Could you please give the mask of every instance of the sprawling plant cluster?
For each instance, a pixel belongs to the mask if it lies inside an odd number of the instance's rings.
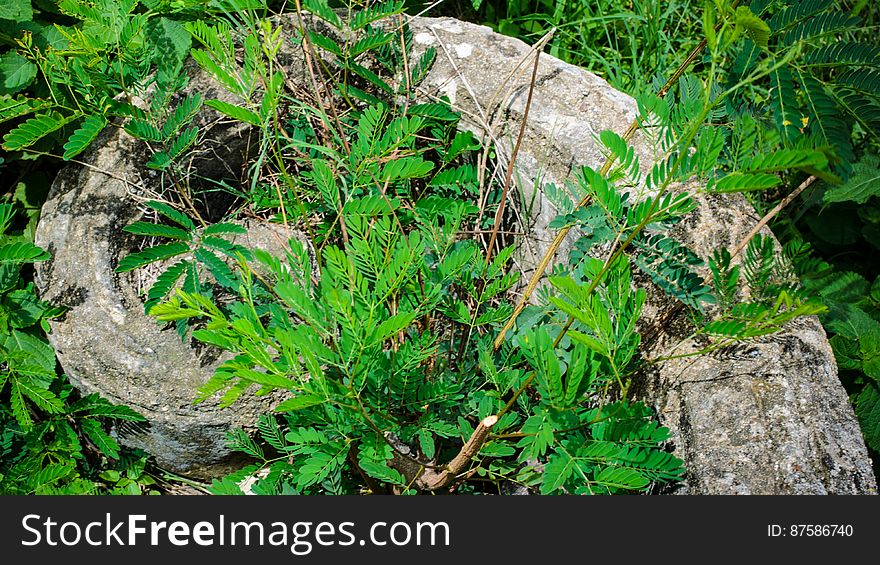
[[[524,487],[536,492],[591,494],[642,491],[683,477],[682,462],[668,451],[669,431],[657,424],[649,407],[630,398],[631,383],[645,367],[675,357],[677,348],[648,358],[637,327],[647,294],[632,283],[636,269],[687,310],[701,349],[692,356],[776,331],[792,318],[824,311],[783,271],[769,237],[743,242],[744,254],[719,249],[707,263],[671,235],[675,226],[696,204],[680,187],[698,178],[709,193],[748,192],[775,188],[785,176],[805,172],[832,181],[844,173],[832,149],[813,142],[756,143],[747,128],[768,129],[741,106],[761,83],[778,81],[816,34],[783,39],[804,18],[765,23],[759,10],[722,2],[707,3],[703,17],[708,49],[700,75],[683,74],[687,63],[655,94],[639,94],[639,120],[625,133],[603,132],[597,137],[608,158],[602,169],[582,167],[565,186],[544,188],[559,213],[550,226],[559,232],[529,281],[522,281],[514,263],[516,241],[499,233],[528,229],[528,221],[513,227],[501,208],[507,191],[474,155],[487,152],[475,135],[458,129],[460,115],[445,99],[420,100],[415,91],[436,57],[432,48],[416,54],[401,0],[348,5],[336,11],[324,0],[302,0],[278,18],[261,1],[63,0],[56,7],[72,24],[52,27],[23,7],[13,17],[31,26],[1,58],[0,118],[11,123],[3,148],[23,156],[53,152],[72,160],[109,124],[145,142],[152,155],[144,165],[161,172],[165,194],[146,205],[155,222],[137,221],[125,230],[151,239],[145,248],[120,260],[119,273],[166,262],[144,297],[146,310],[162,323],[174,323],[180,335],[231,354],[198,392],[198,402],[219,395],[225,407],[246,394],[286,391],[288,398],[259,420],[257,438],[240,429],[230,433],[229,445],[258,462],[212,485],[213,492],[238,493],[240,478],[254,474],[258,493],[506,492]],[[214,224],[204,219],[188,179],[188,154],[201,134],[193,119],[207,107],[254,129],[259,139],[246,186],[230,189],[244,199],[238,207],[301,231],[281,257],[230,242],[243,229],[232,216]],[[185,89],[187,54],[227,92],[221,101]],[[69,406],[67,422],[87,403],[90,413],[135,418],[90,396]],[[640,128],[653,145],[655,160],[643,168],[628,141]],[[119,454],[107,435],[85,416],[81,431],[113,458]],[[303,59],[308,84],[293,84],[282,61]],[[131,465],[104,478],[138,485],[143,466]],[[578,236],[570,254],[548,271],[558,247],[572,229]],[[57,435],[77,439],[51,417],[44,421]],[[46,393],[29,400],[54,415]],[[721,71],[732,60],[739,62],[736,76]]]
[[[880,13],[872,3],[841,0],[760,0],[747,3],[750,12],[766,21],[766,46],[751,36],[732,44],[722,57],[696,65],[695,75],[704,79],[711,73],[718,73],[718,82],[732,87],[769,57],[779,64],[775,71],[730,95],[717,118],[732,123],[719,158],[722,171],[740,171],[752,156],[785,148],[816,149],[827,155],[834,178],[813,169],[765,178],[770,189],[748,196],[759,212],[772,215],[771,228],[785,243],[786,254],[808,290],[829,309],[821,318],[837,356],[843,383],[851,393],[867,441],[876,456],[880,447],[880,413],[876,371],[872,367],[877,315],[876,299],[870,294],[880,272],[873,258],[879,241],[877,203],[879,171],[877,163],[880,111],[878,73],[880,48],[874,32]],[[477,15],[500,32],[533,40],[554,26],[559,28],[550,45],[551,53],[603,75],[614,86],[635,95],[661,88],[686,51],[700,39],[675,30],[703,24],[707,41],[713,41],[716,22],[713,9],[704,9],[705,2],[685,0],[660,4],[609,0],[589,4],[538,0],[502,2],[473,0]],[[656,72],[653,88],[645,78]],[[806,180],[810,190],[796,189]]]
[[[435,56],[431,50],[415,58],[399,2],[380,3],[346,21],[317,0],[304,3],[311,16],[296,20],[312,78],[310,97],[292,98],[274,58],[282,49],[277,20],[255,19],[189,27],[202,47],[193,55],[203,68],[238,97],[239,103],[206,101],[214,109],[259,129],[262,151],[252,171],[254,194],[282,220],[308,232],[312,248],[293,238],[285,257],[222,245],[213,246],[237,263],[234,273],[214,258],[205,262],[215,281],[237,296],[218,301],[194,284],[177,285],[193,261],[179,261],[163,273],[149,294],[152,315],[165,322],[190,321],[195,339],[233,354],[199,391],[200,401],[219,393],[226,406],[248,392],[289,391],[292,396],[259,422],[260,442],[237,430],[229,444],[262,462],[214,485],[217,492],[237,492],[236,479],[266,467],[255,488],[260,492],[419,492],[455,488],[462,492],[496,491],[517,484],[545,492],[604,493],[638,490],[682,477],[681,461],[663,449],[669,432],[655,423],[647,406],[627,399],[631,381],[646,362],[636,328],[646,294],[631,285],[634,266],[696,314],[696,333],[710,337],[707,350],[774,331],[792,317],[819,312],[793,285],[780,282],[770,239],[752,241],[741,267],[752,298],[745,302],[736,295],[741,276],[729,253],[719,251],[711,262],[711,281],[696,274],[702,260],[668,234],[693,205],[691,197],[674,188],[696,175],[718,193],[765,188],[780,170],[827,167],[827,157],[820,151],[793,149],[761,155],[733,174],[716,167],[726,130],[706,125],[728,94],[685,78],[675,102],[656,96],[640,97],[641,126],[653,140],[658,160],[645,177],[626,139],[609,131],[600,136],[609,158],[604,172],[584,167],[566,188],[547,188],[560,213],[554,224],[562,236],[575,227],[581,235],[570,258],[548,276],[549,288],[537,306],[511,305],[510,291],[520,278],[509,263],[516,247],[487,248],[482,238],[469,236],[493,210],[480,207],[482,190],[498,192],[468,156],[481,146],[471,134],[456,130],[459,115],[444,101],[418,103],[413,92]],[[194,250],[193,242],[208,243],[189,219],[158,210],[178,226],[130,227],[131,231],[176,239],[128,257],[121,271]],[[765,24],[749,11],[719,12],[725,50],[743,31],[766,42]],[[745,79],[747,84],[773,72],[770,62]]]

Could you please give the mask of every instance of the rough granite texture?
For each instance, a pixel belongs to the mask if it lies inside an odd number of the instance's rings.
[[[76,385],[133,406],[151,419],[146,430],[121,430],[124,443],[143,447],[172,469],[190,474],[217,475],[229,461],[221,438],[230,425],[249,425],[274,399],[249,397],[219,412],[213,403],[191,406],[194,389],[212,374],[215,361],[205,349],[200,354],[146,317],[129,277],[111,272],[119,257],[135,243],[118,230],[137,217],[137,206],[126,190],[142,183],[144,149],[119,130],[106,131],[86,160],[100,170],[69,165],[56,180],[37,233],[37,243],[51,250],[55,259],[37,268],[42,297],[71,307],[66,317],[53,323],[52,339],[64,367]],[[641,395],[673,432],[672,449],[686,461],[687,479],[672,491],[690,494],[876,493],[876,484],[858,424],[837,375],[834,360],[823,329],[814,317],[794,322],[781,333],[709,355],[666,363],[640,382]],[[555,233],[547,227],[556,212],[540,190],[546,182],[562,183],[577,165],[601,166],[603,157],[593,137],[606,128],[622,133],[636,115],[636,102],[585,70],[542,54],[524,142],[516,164],[516,208],[530,223],[530,237],[523,241],[517,261],[527,277]],[[522,120],[534,56],[523,42],[496,34],[488,28],[445,18],[415,18],[411,22],[416,48],[437,47],[437,61],[420,87],[424,99],[445,95],[465,116],[462,126],[498,143],[502,161],[509,155]],[[696,196],[701,206],[681,224],[679,237],[705,258],[715,247],[736,245],[758,218],[741,196]],[[215,178],[241,169],[248,146],[245,130],[220,126],[206,147],[200,173]],[[653,337],[649,355],[664,353],[688,333],[683,318],[670,319]],[[641,324],[647,329],[674,304],[646,282],[650,295]],[[283,52],[292,82],[302,84],[302,62],[294,48]],[[191,86],[209,97],[223,97],[212,82],[197,72]],[[634,141],[644,168],[650,166],[652,150],[639,133]],[[687,342],[678,346],[682,352],[695,345]],[[568,254],[564,245],[557,258]]]
[[[795,321],[778,334],[711,354],[664,363],[640,384],[640,396],[656,409],[662,423],[671,429],[674,452],[685,461],[687,479],[672,491],[681,494],[876,494],[877,486],[860,429],[837,373],[835,361],[823,329],[815,316]],[[518,256],[526,278],[555,234],[547,225],[557,212],[540,191],[545,182],[561,185],[577,165],[601,166],[604,160],[594,136],[608,128],[622,135],[637,114],[635,101],[589,72],[542,53],[526,131],[515,169],[522,195],[513,205],[530,208],[530,235]],[[412,22],[415,45],[437,48],[437,61],[421,86],[427,98],[445,95],[464,115],[465,126],[484,139],[488,137],[506,149],[509,156],[522,121],[535,56],[523,42],[494,33],[489,28],[449,19],[419,18]],[[740,195],[710,196],[696,194],[700,207],[681,223],[677,236],[704,259],[718,246],[734,247],[760,218]],[[663,354],[690,333],[683,316],[677,316],[656,331],[647,356]],[[650,297],[641,321],[644,330],[669,311],[674,303],[645,281]],[[653,151],[639,132],[633,141],[645,173],[652,162]],[[695,350],[695,344],[686,340],[677,351]],[[567,257],[567,245],[562,245],[557,261]],[[693,185],[678,188],[695,192],[700,188]]]

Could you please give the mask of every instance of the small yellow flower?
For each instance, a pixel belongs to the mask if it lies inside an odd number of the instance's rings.
[[[805,116],[801,118],[802,127],[804,127],[804,128],[808,125],[809,121],[809,117],[807,116]]]
[[[788,120],[784,120],[783,122],[783,126],[787,126],[791,125],[791,122]]]

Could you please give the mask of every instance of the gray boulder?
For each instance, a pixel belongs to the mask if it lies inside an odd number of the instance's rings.
[[[711,354],[665,362],[639,384],[641,397],[655,408],[662,423],[671,429],[674,452],[686,462],[687,478],[673,492],[685,494],[876,494],[877,485],[856,418],[838,377],[835,361],[823,329],[815,316],[794,321],[780,333]],[[515,204],[530,225],[519,254],[520,266],[527,278],[556,233],[547,226],[556,213],[541,187],[551,182],[561,186],[577,165],[600,167],[604,160],[594,136],[606,128],[622,135],[637,114],[635,100],[611,88],[601,77],[547,55],[541,55],[527,127],[516,165],[519,192]],[[454,20],[418,18],[411,22],[416,46],[437,48],[437,61],[421,86],[427,98],[446,95],[464,115],[464,126],[485,139],[490,137],[509,157],[523,118],[534,57],[525,43],[495,33],[488,28]],[[734,247],[760,219],[740,195],[712,196],[697,193],[698,186],[678,187],[695,193],[700,207],[682,222],[679,238],[705,259],[719,246]],[[689,333],[684,317],[678,314],[656,329],[647,356],[661,355]],[[642,320],[645,330],[674,306],[657,288],[649,290],[649,302]],[[652,150],[639,133],[633,140],[645,173],[652,162]],[[686,341],[677,351],[695,350],[696,344]],[[556,260],[568,255],[564,244]]]

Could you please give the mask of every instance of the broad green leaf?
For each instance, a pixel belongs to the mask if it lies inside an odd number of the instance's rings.
[[[31,21],[33,17],[33,13],[30,0],[3,0],[0,4],[0,20],[9,20],[15,22],[27,22]]]
[[[34,80],[37,74],[37,66],[15,51],[10,51],[0,56],[0,95],[12,94],[24,89]]]
[[[16,330],[12,330],[11,332],[4,335],[0,334],[0,347],[7,352],[18,352],[27,357],[29,361],[41,368],[45,373],[54,374],[56,364],[55,353],[51,345],[47,342],[45,338],[36,336],[29,333]]]
[[[25,328],[37,323],[48,307],[40,302],[33,291],[23,289],[10,292],[3,298],[3,306],[8,310],[9,324],[16,328]]]

